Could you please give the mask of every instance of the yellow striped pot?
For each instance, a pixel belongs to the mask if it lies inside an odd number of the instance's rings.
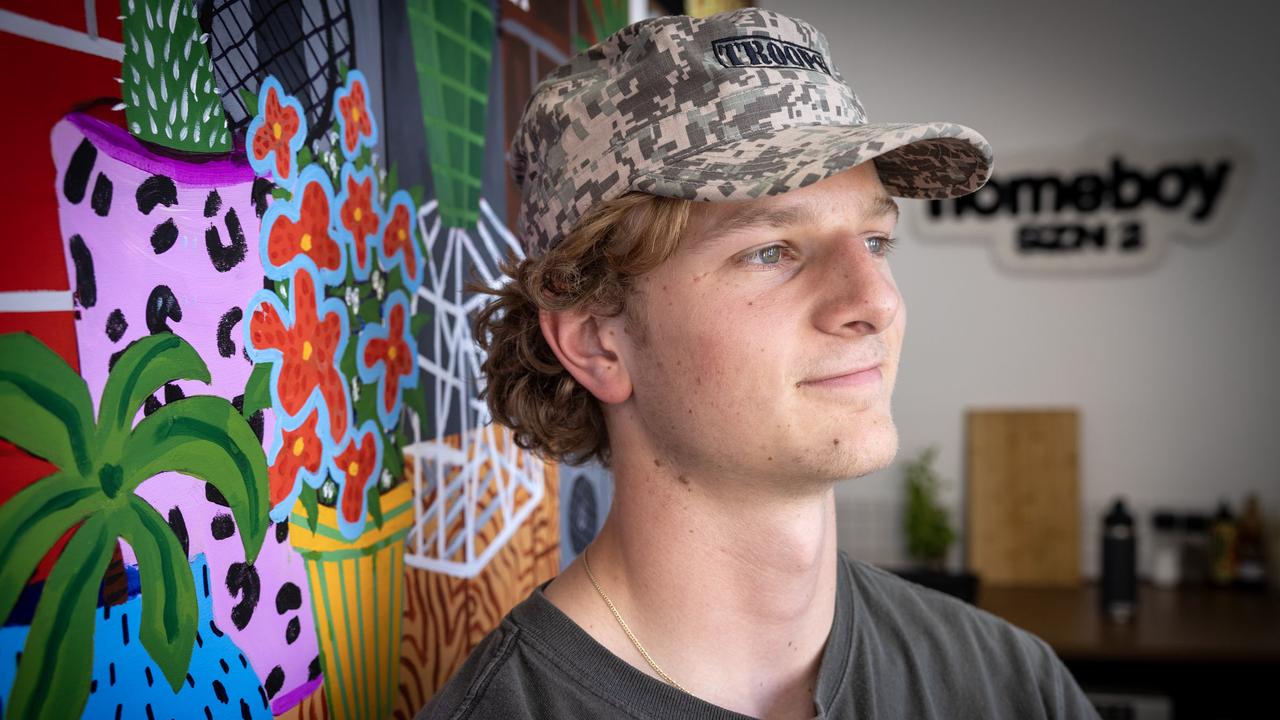
[[[353,541],[346,540],[339,532],[335,508],[320,506],[317,529],[313,534],[301,507],[290,516],[290,541],[305,559],[321,659],[329,717],[337,720],[390,717],[394,707],[399,670],[403,604],[404,540],[413,521],[413,483],[403,483],[380,496],[383,520],[381,529],[368,517],[365,532]]]

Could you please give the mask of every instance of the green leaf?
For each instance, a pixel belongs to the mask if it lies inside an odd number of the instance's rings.
[[[174,692],[178,692],[186,676],[194,647],[199,615],[195,586],[187,556],[166,520],[145,501],[136,495],[129,498],[129,505],[113,515],[113,523],[118,523],[117,530],[136,555],[142,593],[142,614],[138,635],[144,647],[164,674]]]
[[[98,418],[98,434],[100,445],[107,446],[106,438],[122,430],[128,429],[144,400],[165,384],[180,379],[210,382],[211,377],[207,366],[193,347],[179,336],[166,332],[144,337],[132,343],[124,352],[110,372],[102,393]]]
[[[421,185],[414,185],[407,189],[413,201],[415,208],[420,208],[424,205],[425,191],[424,187]]]
[[[318,490],[304,482],[299,498],[306,512],[308,528],[314,533],[318,525]]]
[[[249,91],[244,88],[239,88],[238,93],[239,97],[246,110],[249,117],[253,117],[258,115],[258,95]]]
[[[48,551],[65,532],[103,506],[106,499],[96,483],[72,473],[59,472],[41,479],[21,490],[0,506],[0,624],[7,619],[37,565]]]
[[[310,147],[303,145],[297,154],[297,166],[300,170],[304,168],[312,162],[313,156]]]
[[[357,424],[365,420],[372,419],[376,421],[377,417],[378,387],[376,383],[372,384],[368,384],[360,383],[360,393],[359,397],[354,404],[354,409],[357,419]]]
[[[381,307],[374,296],[366,300],[361,301],[358,316],[366,322],[376,324],[381,322]],[[398,278],[401,273],[398,272],[388,274],[387,278],[388,282],[388,293],[394,289],[391,285],[392,278]]]
[[[404,470],[404,460],[401,448],[396,443],[388,441],[383,456],[383,466],[390,472],[392,476],[398,480],[403,476]]]
[[[389,197],[398,187],[398,168],[395,162],[391,162],[386,182],[383,187]]]
[[[277,186],[272,188],[271,195],[275,199],[289,201],[292,199],[292,193],[288,190],[282,187]]]
[[[343,376],[349,378],[357,378],[356,357],[356,348],[358,343],[353,339],[348,342],[343,354],[339,368]]]
[[[243,417],[248,418],[258,411],[271,406],[270,388],[271,362],[255,364],[246,383],[242,412]]]
[[[92,470],[93,405],[85,381],[56,353],[27,332],[0,335],[0,405],[5,410],[0,415],[0,436],[29,452],[67,469],[87,476]]]
[[[377,529],[381,529],[383,521],[382,510],[380,504],[380,497],[378,484],[376,482],[369,487],[366,493],[366,505]]]
[[[84,522],[64,548],[45,583],[17,670],[12,693],[6,704],[6,717],[32,719],[79,717],[87,701],[92,673],[95,612],[102,577],[116,547],[115,536],[110,532],[105,515],[94,515]]]
[[[423,329],[431,319],[432,315],[425,306],[425,302],[419,305],[420,309],[411,316],[410,323],[410,328],[411,334],[415,339],[419,337]]]
[[[241,535],[247,561],[251,563],[255,560],[269,526],[266,458],[259,441],[245,420],[226,399],[210,396],[193,396],[165,405],[137,425],[124,447],[120,463],[124,471],[124,490],[131,492],[143,481],[161,472],[175,471],[212,483],[228,501]]]

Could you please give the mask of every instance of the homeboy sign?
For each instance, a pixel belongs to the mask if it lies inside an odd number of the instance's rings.
[[[1129,270],[1152,265],[1162,257],[1171,239],[1198,243],[1219,235],[1231,216],[1243,188],[1244,162],[1241,153],[1227,142],[1159,148],[1116,144],[1090,152],[1065,153],[1054,156],[997,158],[996,172],[980,191],[960,198],[915,204],[918,232],[924,237],[982,236],[993,242],[1000,265],[1011,270]]]

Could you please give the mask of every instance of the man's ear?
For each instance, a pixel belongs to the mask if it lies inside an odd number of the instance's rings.
[[[612,318],[600,318],[581,308],[558,311],[539,310],[539,316],[542,333],[548,344],[561,363],[575,379],[602,403],[620,403],[628,399],[632,392],[632,384],[620,352],[618,338],[621,332]]]

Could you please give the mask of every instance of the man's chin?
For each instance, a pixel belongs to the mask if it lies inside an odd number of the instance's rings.
[[[829,450],[833,466],[831,475],[838,480],[865,476],[888,467],[896,457],[899,447],[899,436],[891,417],[886,416],[860,432],[846,432],[844,438],[837,443],[833,442]]]

